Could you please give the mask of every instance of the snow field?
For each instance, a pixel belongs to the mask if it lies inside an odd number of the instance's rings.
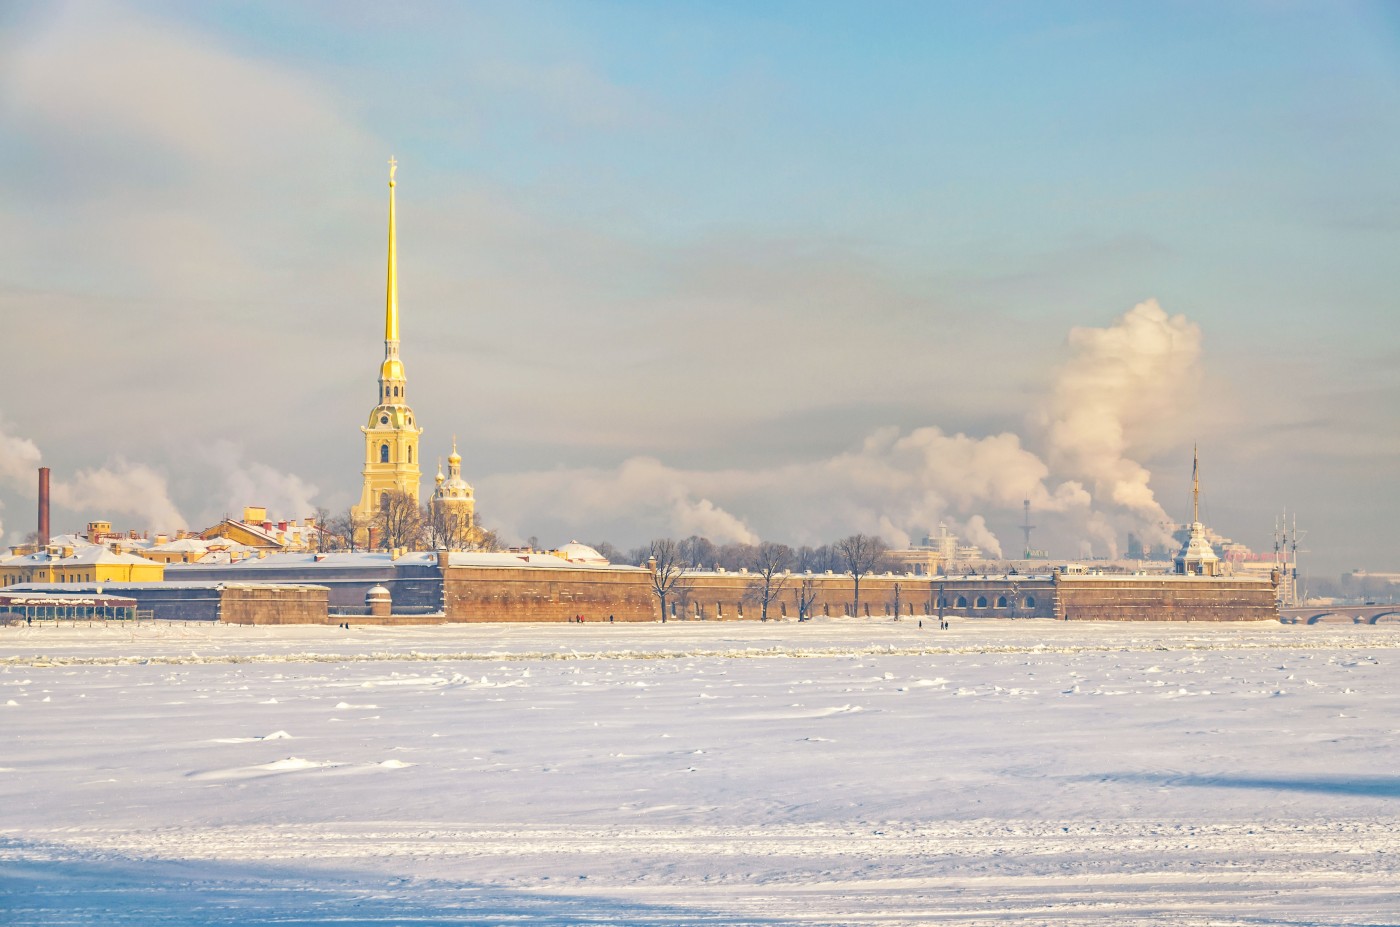
[[[1078,626],[1036,621],[959,623],[945,633],[906,620],[768,624],[528,625],[374,629],[193,627],[3,629],[0,633],[0,882],[11,923],[1046,924],[1362,924],[1391,922],[1400,910],[1400,780],[1396,734],[1400,732],[1399,633],[1385,628]]]

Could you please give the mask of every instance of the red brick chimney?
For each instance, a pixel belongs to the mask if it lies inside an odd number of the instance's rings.
[[[46,546],[51,539],[50,520],[50,468],[40,467],[38,473],[38,521],[37,525],[38,543],[40,547]]]

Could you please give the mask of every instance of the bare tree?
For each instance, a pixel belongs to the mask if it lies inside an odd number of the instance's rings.
[[[605,541],[601,541],[588,545],[611,563],[615,564],[628,563],[627,557],[628,555],[610,543]]]
[[[807,576],[801,580],[797,592],[797,601],[799,621],[804,621],[812,617],[811,611],[819,592],[817,582],[814,578]]]
[[[379,547],[388,550],[402,548],[415,549],[422,545],[424,533],[423,515],[417,501],[412,494],[401,490],[394,490],[385,493],[381,498],[381,505],[374,522],[379,531]]]
[[[792,561],[792,549],[786,545],[772,542],[764,542],[753,548],[750,563],[757,577],[750,581],[745,591],[745,600],[758,602],[761,609],[761,620],[768,620],[770,605],[776,601],[788,584],[790,576],[784,572]]]
[[[324,523],[325,532],[322,537],[335,545],[335,549],[345,549],[352,552],[363,549],[368,549],[370,541],[370,530],[372,523],[357,515],[352,507],[339,515],[328,517]]]
[[[330,511],[323,506],[316,506],[310,521],[314,527],[309,542],[316,552],[335,550],[342,546],[342,541],[328,529],[331,518]]]
[[[471,549],[476,532],[474,516],[459,511],[448,505],[434,503],[423,507],[421,512],[425,539],[430,548],[457,551]]]
[[[794,568],[803,571],[810,571],[814,573],[824,573],[825,571],[838,569],[840,564],[834,553],[833,548],[828,544],[817,548],[813,548],[805,546],[798,549],[794,555]]]
[[[888,549],[884,541],[878,537],[856,534],[837,542],[834,547],[844,569],[852,575],[854,588],[853,614],[859,615],[860,595],[860,582],[862,577],[871,573],[881,564]]]
[[[715,552],[715,564],[731,572],[753,567],[758,555],[757,546],[744,543],[733,542],[720,546]]]
[[[717,553],[715,545],[706,538],[694,535],[678,543],[678,556],[692,569],[703,569],[706,564],[712,566],[716,565]]]
[[[662,623],[668,620],[668,600],[678,595],[688,564],[681,553],[681,545],[669,538],[651,541],[647,562],[651,573],[652,590],[659,600]]]
[[[491,552],[502,550],[497,530],[493,529],[485,529],[478,524],[471,527],[466,543],[466,549],[474,551]]]

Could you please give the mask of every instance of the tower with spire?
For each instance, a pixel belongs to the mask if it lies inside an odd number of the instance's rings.
[[[399,356],[399,323],[397,282],[395,204],[394,196],[397,161],[390,159],[388,241],[385,325],[385,359],[381,365],[379,377],[378,403],[370,413],[367,425],[362,426],[365,442],[362,495],[352,514],[366,525],[380,512],[393,492],[407,493],[417,504],[421,477],[419,454],[419,439],[422,432],[407,401],[404,366]]]
[[[1193,514],[1188,537],[1174,559],[1175,573],[1180,575],[1221,576],[1221,563],[1206,535],[1206,530],[1199,517],[1199,460],[1197,451],[1193,446]]]

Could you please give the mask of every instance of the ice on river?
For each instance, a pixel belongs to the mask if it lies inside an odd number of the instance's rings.
[[[943,632],[904,619],[796,624],[504,625],[379,629],[159,626],[0,629],[0,920],[7,924],[878,924],[1379,924],[1400,918],[1400,633],[1385,627],[1074,625],[1040,621],[959,621]]]

